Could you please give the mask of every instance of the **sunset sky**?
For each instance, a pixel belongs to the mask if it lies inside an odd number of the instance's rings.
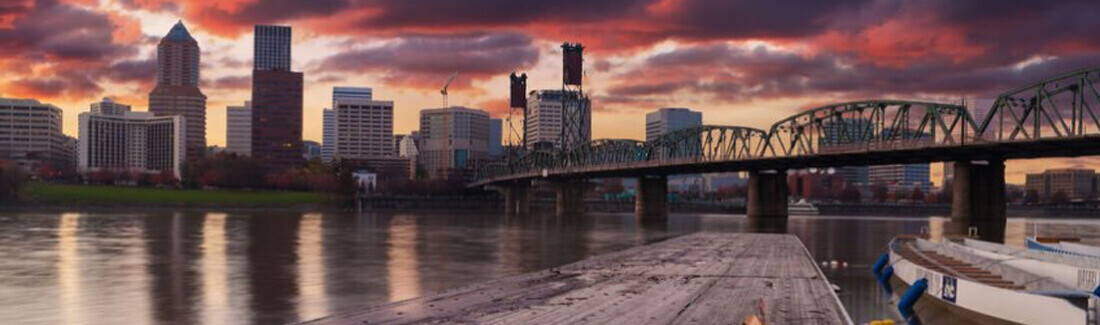
[[[0,0],[0,96],[39,99],[65,109],[64,132],[76,136],[76,116],[105,95],[144,111],[153,82],[156,44],[177,20],[182,20],[202,48],[201,90],[208,96],[207,137],[211,145],[225,144],[225,107],[249,100],[253,24],[282,24],[294,27],[293,70],[305,72],[305,138],[321,139],[321,110],[329,105],[332,86],[372,86],[376,98],[395,101],[395,133],[406,133],[417,128],[418,110],[444,105],[438,89],[452,72],[460,73],[450,90],[450,104],[486,109],[503,117],[510,71],[527,72],[529,89],[560,88],[562,41],[581,42],[586,46],[584,87],[594,100],[593,133],[596,138],[644,138],[644,112],[664,106],[686,107],[703,111],[705,124],[743,125],[763,128],[797,111],[832,102],[880,98],[958,102],[964,98],[973,105],[986,107],[997,93],[1065,71],[1100,65],[1100,1],[841,0],[837,1],[673,0],[532,1],[522,0],[218,0]],[[1009,162],[1009,182],[1022,183],[1023,174],[1051,167],[1100,166],[1100,158]]]

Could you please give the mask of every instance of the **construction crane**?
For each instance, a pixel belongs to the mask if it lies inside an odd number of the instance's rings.
[[[444,107],[449,107],[448,104],[448,88],[450,84],[454,81],[458,74],[457,70],[456,72],[452,73],[445,83],[440,91],[443,97]]]

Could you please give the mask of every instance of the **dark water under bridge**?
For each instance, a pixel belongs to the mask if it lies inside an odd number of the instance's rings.
[[[558,183],[559,212],[575,211],[584,189],[582,180],[607,177],[640,177],[637,207],[639,216],[664,214],[667,185],[664,181],[667,175],[746,171],[750,173],[748,209],[750,217],[785,217],[787,201],[785,171],[789,169],[955,161],[953,217],[1004,218],[1004,159],[1100,155],[1100,93],[1095,85],[1100,79],[1100,68],[1087,68],[1071,72],[1005,92],[999,96],[983,116],[977,116],[961,105],[905,100],[866,100],[827,105],[804,111],[775,123],[767,130],[738,126],[707,125],[675,131],[648,142],[623,139],[601,139],[563,149],[529,151],[513,155],[506,161],[481,167],[477,180],[469,186],[489,186],[504,189],[509,212],[523,212],[526,208],[527,187],[531,181]]]

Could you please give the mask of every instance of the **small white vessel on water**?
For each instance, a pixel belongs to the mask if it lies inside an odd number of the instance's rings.
[[[1097,314],[1100,301],[1088,283],[1069,283],[1067,274],[1079,272],[1080,267],[1008,254],[974,247],[983,243],[934,242],[915,236],[897,236],[889,245],[889,252],[877,261],[872,270],[887,290],[904,290],[897,303],[899,312],[910,324],[956,322],[983,324],[1098,324]],[[946,310],[949,321],[938,319],[920,319],[925,309]]]
[[[1075,255],[1100,258],[1100,247],[1098,247],[1080,244],[1078,239],[1072,238],[1040,237],[1027,237],[1026,244],[1029,249],[1071,255]]]
[[[788,203],[788,215],[819,215],[820,213],[816,206],[811,203],[807,201],[803,198],[795,202]]]

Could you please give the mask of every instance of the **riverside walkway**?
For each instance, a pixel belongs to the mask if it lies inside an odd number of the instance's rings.
[[[784,234],[738,234],[696,233],[626,250],[596,256],[568,265],[449,290],[428,296],[368,307],[311,321],[305,324],[397,324],[420,323],[546,324],[737,324],[754,317],[766,324],[852,324],[851,320],[813,259],[796,236]]]

